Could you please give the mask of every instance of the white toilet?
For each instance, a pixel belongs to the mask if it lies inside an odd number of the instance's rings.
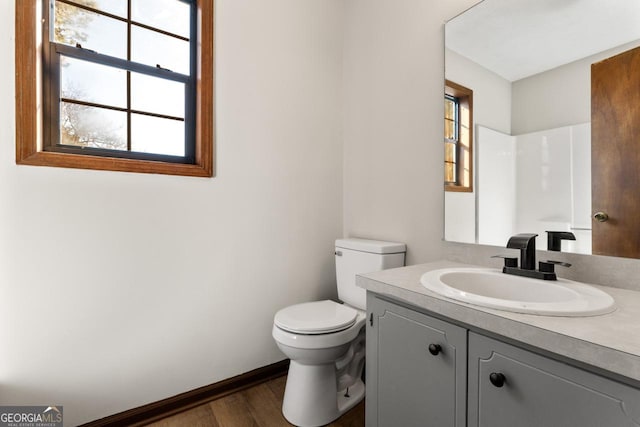
[[[275,316],[272,334],[279,348],[291,360],[287,380],[283,404],[283,414],[290,423],[303,427],[312,427],[328,424],[360,402],[364,396],[365,388],[361,378],[364,364],[365,348],[366,292],[354,284],[356,274],[404,266],[406,244],[352,238],[336,240],[335,255],[338,297],[344,304],[328,300],[293,305],[278,311]]]

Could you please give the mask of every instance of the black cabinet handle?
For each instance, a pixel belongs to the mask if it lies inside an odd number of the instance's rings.
[[[436,355],[438,355],[441,351],[442,349],[440,345],[431,343],[428,348],[428,349],[431,354],[435,356]]]
[[[505,384],[506,380],[505,376],[501,373],[492,372],[489,377],[490,381],[494,386],[499,388],[504,386],[503,385]]]

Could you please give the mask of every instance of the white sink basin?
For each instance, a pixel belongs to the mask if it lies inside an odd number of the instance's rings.
[[[611,296],[593,286],[560,278],[556,281],[547,281],[506,274],[496,269],[470,268],[448,268],[427,272],[421,278],[422,285],[434,292],[449,298],[475,305],[506,311],[549,316],[591,316],[608,313],[615,310],[615,303]]]

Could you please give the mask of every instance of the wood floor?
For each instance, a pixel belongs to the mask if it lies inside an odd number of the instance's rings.
[[[240,392],[235,393],[148,425],[154,427],[271,427],[292,426],[282,417],[281,409],[286,380],[286,376],[282,376]],[[334,427],[364,427],[364,402],[362,402],[343,416],[328,426]]]

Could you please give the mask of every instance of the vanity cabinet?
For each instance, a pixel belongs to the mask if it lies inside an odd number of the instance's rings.
[[[640,426],[640,390],[630,386],[480,334],[368,293],[366,412],[366,426],[371,427],[419,426],[432,427],[623,427]]]
[[[468,351],[469,369],[468,411],[469,415],[468,423],[469,427],[540,427],[630,427],[640,425],[640,391],[631,387],[531,352],[469,331]]]
[[[366,423],[367,427],[402,426],[465,427],[467,333],[465,329],[374,297],[369,292],[367,301],[368,313],[366,356]]]

